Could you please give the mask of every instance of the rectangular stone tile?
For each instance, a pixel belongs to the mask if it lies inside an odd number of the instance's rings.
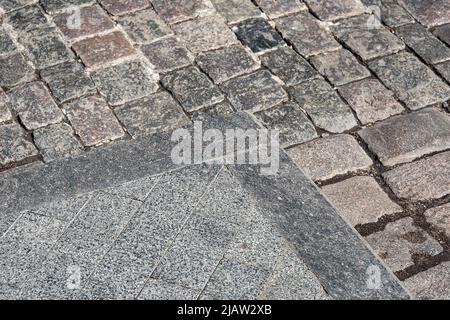
[[[405,7],[408,12],[422,24],[428,27],[444,24],[450,22],[450,3],[445,0],[422,1],[412,0],[398,0],[399,3]]]
[[[337,49],[341,47],[340,45],[327,30],[324,29],[315,18],[307,13],[299,13],[299,14],[277,19],[275,21],[276,27],[281,33],[294,47],[301,55],[307,58],[313,55]]]
[[[122,32],[116,31],[103,35],[99,35],[74,43],[72,47],[87,67],[97,67],[102,64],[135,54],[136,52],[132,45],[127,40]]]
[[[425,28],[417,23],[402,26],[397,28],[396,31],[400,38],[404,40],[407,45],[417,54],[428,63],[434,64],[448,60],[450,60],[450,49]]]
[[[292,14],[301,11],[307,11],[308,9],[306,5],[302,2],[298,0],[279,0],[275,1],[271,0],[256,0],[256,3],[269,18],[273,19]]]
[[[166,92],[157,93],[147,98],[142,99],[138,101],[130,103],[115,109],[115,113],[120,121],[123,123],[129,133],[134,137],[142,136],[158,132],[167,131],[184,125],[190,122],[188,118],[184,113],[182,108],[172,96]]]
[[[352,18],[343,20],[330,27],[334,34],[342,41],[354,52],[364,60],[370,60],[379,57],[395,53],[405,48],[405,44],[398,37],[383,26],[376,15],[362,15]]]
[[[2,148],[0,150],[0,165],[6,165],[15,162],[23,160],[29,157],[34,156],[38,154],[36,147],[26,138],[25,132],[18,123],[13,123],[11,124],[6,124],[0,125],[0,139]]]
[[[382,217],[386,215],[391,215],[402,211],[402,208],[391,200],[378,184],[374,178],[365,176],[351,178],[338,183],[322,187],[322,190],[331,202],[347,220],[353,226],[376,222]]]
[[[434,35],[442,41],[446,43],[446,44],[450,46],[450,24],[447,24],[436,28],[433,32]]]
[[[4,122],[10,121],[12,119],[12,115],[10,109],[10,103],[7,95],[0,89],[0,124]]]
[[[89,194],[84,194],[54,202],[46,203],[32,209],[29,211],[40,215],[45,216],[63,221],[70,222],[83,208],[93,195],[94,194],[88,193]]]
[[[408,217],[388,224],[384,230],[365,237],[367,241],[375,251],[386,263],[392,271],[397,272],[413,265],[413,255],[419,255],[434,256],[438,254],[443,250],[439,243],[428,235],[425,231],[415,226],[412,218]]]
[[[163,86],[173,93],[175,97],[181,104],[186,111],[190,112],[209,106],[216,104],[224,100],[224,97],[217,86],[215,86],[209,78],[195,67],[191,66],[170,73],[163,77],[161,81]]]
[[[381,19],[387,26],[392,28],[400,26],[406,24],[414,22],[414,18],[401,6],[394,0],[361,0],[361,2],[367,6],[370,12],[376,15],[381,17]]]
[[[125,14],[129,12],[140,10],[146,8],[150,6],[149,0],[123,0],[119,1],[113,0],[98,0],[102,5],[110,14],[115,15],[120,15]]]
[[[376,60],[369,63],[369,67],[374,71],[385,85],[396,93],[397,97],[404,102],[410,109],[415,110],[428,106],[444,102],[450,98],[450,87],[443,82],[425,65],[420,62],[416,57],[406,52],[402,52],[397,54]]]
[[[400,198],[417,201],[418,200],[437,199],[450,194],[449,182],[450,180],[450,152],[445,152],[418,161],[401,166],[383,174],[384,178],[394,193]]]
[[[424,214],[427,222],[432,226],[438,230],[446,234],[447,237],[450,237],[450,203],[427,210]]]
[[[449,286],[450,272],[450,262],[443,262],[437,266],[422,272],[404,281],[405,286],[406,286],[416,299],[427,300],[450,300],[450,290]]]
[[[350,109],[327,82],[322,79],[314,79],[295,86],[289,89],[289,93],[308,114],[316,126],[324,130],[335,133],[340,133],[349,130],[357,125],[357,122]]]
[[[41,78],[47,83],[53,96],[57,98],[59,102],[63,102],[86,95],[93,94],[96,92],[94,84],[90,77],[89,77],[80,63],[72,61],[64,63],[47,68],[41,71],[40,74]]]
[[[259,64],[256,58],[243,47],[239,45],[240,46],[232,46],[225,48],[199,54],[196,60],[201,69],[209,75],[215,83],[220,83],[240,75],[254,71],[259,68]]]
[[[238,77],[230,80],[221,84],[221,88],[226,94],[230,101],[236,109],[241,110],[258,111],[269,108],[287,100],[287,94],[282,87],[267,70],[260,70],[251,74]]]
[[[149,95],[157,91],[159,87],[158,84],[159,77],[151,68],[145,60],[133,60],[105,68],[94,71],[90,74],[93,80],[100,93],[104,96],[109,103],[114,106],[123,104],[133,100],[139,99]]]
[[[339,87],[338,90],[340,94],[349,104],[356,113],[358,118],[364,125],[388,118],[404,111],[404,109],[400,103],[396,100],[392,92],[384,87],[379,81],[373,78],[366,79]]]
[[[63,109],[75,131],[85,146],[92,146],[100,144],[123,137],[124,133],[117,119],[109,108],[104,100],[95,96],[91,96],[74,101],[63,106]]]
[[[149,43],[153,41],[168,35],[173,34],[171,30],[164,22],[155,12],[154,10],[149,9],[136,12],[119,17],[117,21],[127,33],[132,40],[136,43],[140,44]]]
[[[211,0],[211,1],[218,13],[224,17],[229,24],[233,24],[247,19],[261,16],[261,11],[253,4],[251,0]]]
[[[194,0],[190,1],[180,0],[174,0],[170,1],[162,0],[151,0],[152,4],[157,13],[167,22],[171,24],[177,23],[210,14],[214,12],[214,8],[209,0]]]
[[[45,85],[41,81],[36,81],[11,90],[8,94],[8,96],[14,109],[18,114],[22,122],[27,129],[32,130],[52,124],[53,124],[63,121],[63,114],[54,101]]]
[[[234,31],[241,42],[252,50],[253,52],[258,53],[274,49],[274,48],[286,45],[283,39],[280,35],[269,23],[266,19],[262,18],[257,18],[253,19],[249,19],[241,22],[233,27],[233,32]]]
[[[270,129],[279,131],[279,137],[281,146],[285,148],[295,144],[298,144],[306,142],[318,137],[317,133],[314,126],[305,114],[296,103],[288,102],[278,106],[259,112],[255,113],[255,115],[260,122]]]
[[[316,70],[303,58],[292,49],[288,47],[282,47],[276,50],[271,51],[259,57],[264,65],[275,75],[281,79],[286,85],[290,86],[298,84],[314,78],[320,77]]]
[[[4,87],[12,87],[31,80],[35,79],[34,69],[31,63],[25,59],[23,55],[18,52],[13,53],[13,54],[5,56],[0,56],[0,85]]]
[[[195,290],[187,288],[171,283],[163,281],[150,279],[147,283],[145,287],[139,296],[138,300],[196,300],[201,290]]]
[[[153,176],[149,177],[143,178],[132,181],[127,182],[123,184],[102,190],[103,192],[112,194],[132,199],[141,201],[145,201],[148,196],[153,189],[157,184],[161,178],[161,176],[156,176],[154,177]]]
[[[376,124],[372,127],[361,130],[359,134],[386,167],[412,161],[427,154],[445,150],[450,148],[450,118],[448,114],[434,109],[426,109],[426,110],[395,117]]]
[[[73,6],[77,6],[90,3],[93,1],[91,0],[63,0],[65,1],[57,0],[42,0],[41,3],[44,8],[48,13],[53,14]]]
[[[338,1],[318,0],[304,0],[311,10],[313,12],[322,20],[329,21],[333,21],[348,17],[353,16],[364,13],[365,9],[364,5],[362,4],[360,0],[342,0]]]
[[[369,70],[359,63],[357,59],[348,51],[344,49],[338,50],[320,54],[313,57],[310,60],[317,70],[326,77],[332,83],[337,86],[369,77],[371,75]]]
[[[178,37],[185,45],[188,49],[194,53],[202,52],[229,46],[238,43],[235,34],[228,27],[223,19],[216,15],[204,17],[174,25],[172,29]]]
[[[168,38],[164,38],[142,46],[141,51],[154,67],[156,72],[161,73],[165,73],[184,67],[186,67],[192,64],[194,60],[193,56],[181,42],[174,37],[170,37]]]
[[[7,15],[4,21],[13,27],[16,31],[21,32],[25,32],[45,26],[48,22],[48,20],[38,5],[34,5],[22,8]]]
[[[6,54],[11,53],[17,49],[17,48],[11,37],[10,33],[6,28],[2,27],[0,27],[0,54]]]

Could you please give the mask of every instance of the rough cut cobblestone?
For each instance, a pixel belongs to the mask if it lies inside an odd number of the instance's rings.
[[[289,90],[289,93],[310,116],[316,126],[324,130],[335,133],[341,133],[351,129],[357,125],[357,122],[350,108],[342,100],[329,84],[324,79],[315,79],[303,83],[293,87]]]
[[[414,264],[413,255],[420,254],[418,255],[434,256],[438,254],[443,250],[439,243],[428,235],[424,230],[414,226],[412,218],[408,217],[388,224],[384,230],[370,235],[365,238],[378,255],[379,255],[394,272],[402,270]]]
[[[33,66],[29,62],[25,60],[24,56],[20,53],[17,52],[10,55],[4,56],[0,56],[0,85],[6,87],[11,87],[32,80],[35,76]]]
[[[450,289],[449,285],[450,275],[450,262],[444,262],[437,266],[432,268],[431,268],[405,280],[404,284],[410,291],[416,299],[429,300],[450,300]]]
[[[113,0],[99,0],[99,1],[106,10],[113,15],[119,15],[138,10],[146,8],[150,6],[149,0],[119,0],[121,1]]]
[[[446,234],[446,236],[450,238],[450,203],[438,207],[427,210],[424,214],[427,222],[437,229]]]
[[[226,94],[228,98],[234,107],[239,110],[258,111],[272,107],[288,99],[287,94],[279,83],[274,80],[270,72],[262,69],[251,74],[238,77],[230,80],[221,84],[221,88]]]
[[[424,25],[428,27],[450,23],[450,3],[446,0],[421,1],[413,0],[398,0],[398,2],[404,6],[416,19]]]
[[[447,114],[434,109],[430,109],[395,117],[376,124],[372,127],[361,130],[359,134],[378,157],[385,166],[391,166],[402,163],[409,162],[422,156],[431,153],[445,150],[450,148],[450,116]]]
[[[257,17],[261,16],[262,12],[253,4],[251,0],[211,0],[218,13],[226,19],[228,23],[233,24],[246,19]]]
[[[120,138],[124,135],[124,133],[119,123],[112,112],[108,107],[105,101],[98,97],[93,96],[91,97],[83,98],[65,105],[64,105],[63,109],[75,131],[85,146],[92,146]]]
[[[0,165],[6,165],[14,162],[21,161],[29,157],[39,154],[33,144],[26,139],[25,131],[17,123],[8,124],[0,125]]]
[[[208,107],[192,113],[192,119],[195,121],[203,121],[203,120],[216,117],[220,115],[221,116],[231,115],[234,111],[233,107],[227,102],[226,103],[225,101],[210,107]]]
[[[411,54],[406,52],[402,52],[397,54],[383,58],[369,63],[370,68],[374,71],[387,87],[394,91],[399,99],[405,102],[409,109],[414,110],[444,102],[450,98],[450,87],[437,77],[435,73]]]
[[[9,100],[6,94],[0,89],[0,123],[8,121],[12,119],[12,115],[9,108],[10,108],[9,105],[10,105]]]
[[[172,92],[177,100],[178,100],[186,111],[190,112],[209,106],[216,104],[224,100],[224,98],[217,86],[215,86],[207,76],[199,71],[196,67],[191,66],[186,68],[175,71],[168,74],[161,79],[163,86]]]
[[[259,64],[255,58],[241,46],[238,45],[199,54],[197,57],[197,62],[201,69],[209,75],[215,83],[220,83],[240,75],[254,71],[259,68]]]
[[[93,1],[91,0],[63,0],[65,1],[59,0],[41,0],[40,2],[43,6],[45,10],[51,14],[56,13],[54,12],[60,11],[69,7],[81,5],[90,3]]]
[[[279,137],[281,146],[284,148],[297,144],[306,142],[318,137],[317,133],[314,126],[305,114],[296,103],[288,102],[270,109],[255,113],[255,115],[259,121],[265,125],[268,129],[279,130]]]
[[[401,6],[394,0],[362,0],[362,3],[369,7],[373,9],[379,10],[381,16],[381,20],[389,27],[395,27],[406,24],[414,22],[414,18]]]
[[[377,222],[379,218],[402,211],[402,208],[391,200],[378,184],[374,178],[365,176],[351,178],[335,184],[322,187],[322,190],[325,194],[350,223],[354,226]]]
[[[446,24],[435,29],[433,33],[433,34],[448,45],[450,46],[450,24]]]
[[[173,0],[169,1],[163,0],[151,0],[152,4],[157,13],[170,24],[176,23],[202,16],[209,14],[214,11],[211,2],[208,0],[193,0],[189,1],[181,0]]]
[[[165,131],[176,128],[189,123],[189,120],[176,100],[167,92],[161,92],[151,96],[115,109],[115,112],[120,121],[124,124],[130,134],[134,137]]]
[[[300,54],[307,58],[313,55],[337,49],[341,47],[331,34],[321,26],[315,18],[307,13],[300,13],[295,15],[277,19],[275,20],[277,29],[282,33],[283,37],[289,40],[289,41]]]
[[[435,67],[437,70],[441,75],[441,76],[449,82],[450,82],[450,61],[435,65]]]
[[[360,170],[368,170],[372,165],[372,161],[370,158],[359,145],[355,138],[350,135],[336,135],[325,138],[317,139],[295,147],[288,150],[290,156],[305,173],[315,181],[324,181],[340,175],[356,172]]]
[[[11,25],[16,31],[23,32],[29,31],[46,25],[48,21],[41,9],[38,6],[34,5],[33,6],[29,6],[18,10],[13,12],[6,17],[5,22]]]
[[[59,123],[38,129],[33,132],[34,142],[39,149],[43,157],[45,162],[50,162],[63,157],[73,155],[78,155],[81,151],[81,146],[74,136],[72,128],[68,125],[64,123]]]
[[[23,85],[22,87],[15,88],[8,93],[8,96],[14,109],[18,114],[20,119],[26,128],[31,130],[51,124],[57,123],[63,120],[63,115],[61,111],[53,100],[46,86],[41,82],[37,81]]]
[[[400,198],[415,200],[438,199],[450,193],[449,183],[450,179],[450,152],[446,152],[411,163],[401,166],[383,174],[383,176],[394,193]]]
[[[0,9],[1,7],[4,11],[5,12],[9,12],[20,8],[25,6],[33,4],[37,0],[4,0],[0,2]]]
[[[7,31],[4,27],[0,27],[0,54],[5,54],[10,53],[16,50],[17,48],[12,39],[10,35],[8,29]]]
[[[95,71],[91,74],[92,78],[101,94],[105,96],[107,101],[112,105],[118,105],[141,98],[157,91],[158,87],[157,80],[158,80],[157,75],[155,75],[143,61],[138,60],[134,60]]]
[[[338,1],[318,0],[304,0],[313,12],[322,20],[332,21],[364,13],[365,9],[364,5],[362,4],[360,0],[342,0]]]
[[[395,99],[393,93],[387,89],[376,79],[370,78],[342,86],[338,90],[340,94],[349,104],[356,113],[358,118],[364,125],[388,118],[394,115],[401,113],[404,109],[400,103]]]
[[[308,9],[306,5],[298,0],[279,0],[275,1],[271,0],[256,0],[256,2],[259,6],[269,18],[273,19],[284,16],[301,11],[307,11]]]

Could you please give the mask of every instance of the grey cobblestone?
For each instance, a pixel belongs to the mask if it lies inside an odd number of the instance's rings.
[[[228,23],[233,24],[247,19],[261,16],[262,12],[253,4],[251,0],[211,0],[218,13],[226,19]]]
[[[213,10],[211,2],[208,0],[194,0],[190,1],[178,0],[167,1],[163,0],[151,0],[152,4],[157,13],[170,24],[176,23],[202,16],[209,13]]]
[[[256,0],[256,2],[259,6],[269,18],[273,19],[292,14],[301,11],[307,11],[308,9],[306,5],[302,2],[298,0],[279,0],[275,1],[269,0]]]
[[[35,79],[34,69],[30,62],[26,61],[23,55],[18,52],[13,53],[13,54],[5,56],[0,56],[0,86],[10,87]]]
[[[365,9],[364,5],[362,4],[360,0],[344,0],[338,1],[316,0],[304,0],[313,12],[317,14],[320,19],[328,21],[332,21],[364,13]]]
[[[443,63],[435,65],[435,67],[440,74],[445,79],[450,83],[450,61],[448,61]]]
[[[363,4],[370,7],[370,6],[374,9],[380,10],[381,19],[387,26],[392,27],[397,27],[406,24],[414,22],[414,18],[401,6],[394,0],[361,0]]]
[[[33,144],[26,139],[25,133],[23,129],[17,123],[13,123],[9,124],[0,125],[0,165],[6,165],[15,162],[21,161],[29,157],[39,154]]]
[[[9,121],[12,119],[12,115],[10,109],[10,105],[9,100],[6,94],[0,89],[0,124],[4,122]]]
[[[427,210],[424,214],[427,222],[431,224],[434,227],[443,232],[448,236],[446,237],[450,237],[450,204],[447,204]]]
[[[230,115],[235,112],[234,111],[233,107],[227,102],[225,101],[210,107],[208,107],[192,113],[192,118],[195,122],[195,120],[199,121],[203,121],[206,119],[214,118],[214,117]]]
[[[41,27],[45,26],[48,22],[48,20],[41,10],[37,5],[32,5],[34,6],[30,6],[22,8],[9,14],[4,21],[12,26],[16,31],[20,32],[24,32],[32,30]]]
[[[35,2],[35,0],[5,0],[0,3],[0,8],[2,8],[5,12],[9,12],[31,4]]]
[[[413,0],[398,0],[416,19],[424,25],[428,27],[444,24],[450,22],[450,3],[445,0],[434,0],[430,2],[426,2]]]
[[[437,28],[433,31],[433,34],[448,45],[450,46],[450,24],[446,24]]]
[[[123,0],[119,1],[113,0],[98,0],[106,10],[113,15],[119,15],[134,11],[141,10],[139,9],[144,9],[150,6],[149,0]]]
[[[429,300],[450,300],[450,290],[448,284],[450,280],[450,262],[444,262],[437,266],[429,269],[405,280],[404,283],[406,287],[410,290],[416,299]]]
[[[4,27],[0,27],[0,54],[5,54],[10,53],[16,50],[17,48],[10,35],[8,31]]]
[[[57,0],[43,0],[41,1],[40,1],[46,11],[52,14],[58,11],[60,11],[72,6],[87,4],[92,2],[92,0],[63,0],[65,1]]]

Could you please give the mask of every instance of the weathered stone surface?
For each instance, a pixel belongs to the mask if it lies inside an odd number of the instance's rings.
[[[41,1],[40,1],[46,11],[52,14],[58,11],[60,11],[69,7],[82,5],[85,4],[92,2],[92,0],[43,0]]]
[[[221,84],[221,88],[226,94],[230,101],[236,109],[241,110],[257,111],[269,108],[278,104],[288,98],[287,94],[278,82],[276,82],[268,71],[264,70],[260,70],[251,74],[232,79]]]
[[[318,139],[312,141],[295,147],[288,150],[288,153],[297,165],[312,179],[316,181],[324,181],[332,178],[336,176],[342,175],[368,169],[372,166],[372,161],[370,158],[359,145],[355,138],[349,135],[336,135]]]
[[[215,83],[220,83],[245,73],[249,73],[259,68],[259,64],[255,58],[241,46],[233,46],[199,54],[197,57],[197,62],[201,69],[209,75]]]
[[[366,176],[361,176],[348,179],[342,182],[322,187],[322,190],[328,198],[337,208],[347,220],[353,226],[376,222],[382,217],[386,215],[390,215],[402,211],[402,208],[391,200],[378,184],[374,178]]]
[[[314,78],[320,77],[319,75],[310,64],[292,49],[288,47],[283,47],[276,50],[268,52],[260,57],[263,65],[270,69],[271,72],[282,80],[286,85],[290,86],[298,84]]]
[[[114,28],[115,24],[109,17],[107,13],[98,5],[94,5],[90,6],[78,7],[79,13],[79,21],[74,21],[74,10],[70,10],[66,12],[62,12],[53,16],[53,21],[65,36],[70,39],[74,39],[99,33]]]
[[[199,294],[200,290],[195,290],[183,287],[178,285],[163,281],[159,280],[150,279],[147,283],[145,287],[140,294],[138,298],[140,300],[152,300],[150,301],[159,300],[193,300],[197,299]]]
[[[43,156],[45,162],[50,162],[62,157],[79,154],[81,150],[81,146],[74,136],[72,128],[68,125],[64,123],[60,123],[41,128],[34,131],[33,134],[34,141]]]
[[[425,231],[415,226],[412,218],[407,217],[388,224],[384,230],[365,237],[367,241],[375,251],[386,263],[390,268],[394,272],[402,270],[414,264],[413,255],[419,255],[434,256],[438,254],[443,250],[439,243],[428,235]]]
[[[446,152],[424,159],[401,166],[383,174],[383,176],[394,193],[400,198],[415,200],[438,199],[450,193],[449,183],[450,179],[450,152]]]
[[[139,99],[157,91],[158,87],[158,77],[143,60],[134,60],[95,71],[91,75],[94,82],[101,94],[105,96],[106,100],[112,105],[119,105],[129,101]]]
[[[29,62],[25,60],[24,56],[18,52],[10,55],[4,56],[0,56],[0,86],[11,87],[20,84],[24,82],[32,80],[35,76],[33,67]]]
[[[399,0],[399,3],[403,5],[419,22],[428,27],[444,24],[450,22],[450,4],[448,1],[444,0],[418,1],[416,0]]]
[[[370,77],[370,72],[362,65],[358,61],[350,52],[344,49],[320,54],[311,58],[311,62],[321,74],[325,75],[334,85],[338,86],[365,78]]]
[[[131,103],[115,109],[115,113],[121,122],[127,129],[130,134],[134,137],[165,131],[176,128],[189,123],[189,120],[177,102],[173,99],[171,95],[166,92],[161,92],[144,99]]]
[[[188,51],[184,45],[179,42],[176,38],[170,37],[159,40],[149,44],[144,45],[140,48],[144,54],[158,73],[166,73],[170,71],[190,65],[194,59],[193,55]]]
[[[310,116],[316,126],[324,130],[335,133],[340,133],[351,129],[357,125],[357,122],[351,110],[342,100],[329,84],[324,79],[314,79],[293,87],[288,91],[291,95]]]
[[[432,268],[431,268],[405,280],[404,284],[416,299],[429,300],[450,300],[450,289],[449,285],[450,279],[450,262],[444,262],[437,266]]]
[[[118,59],[135,54],[135,50],[125,37],[122,32],[115,31],[104,35],[96,36],[83,40],[73,44],[73,48],[75,51],[81,58],[84,63],[87,67],[95,67],[108,62],[111,62]]]
[[[437,28],[432,33],[442,41],[446,43],[450,46],[450,24],[446,24]]]
[[[5,122],[11,120],[12,116],[12,115],[9,108],[10,108],[10,103],[8,98],[6,94],[0,89],[0,123]]]
[[[57,123],[63,121],[63,114],[52,98],[46,86],[40,81],[30,83],[26,84],[21,87],[15,88],[8,93],[8,96],[14,109],[18,114],[21,121],[27,129],[32,130],[51,124]]]
[[[361,0],[362,3],[365,4],[372,13],[378,16],[381,16],[381,20],[389,27],[398,27],[398,26],[414,22],[414,18],[401,6],[394,0]]]
[[[338,90],[340,94],[349,104],[356,113],[358,118],[364,125],[388,118],[394,115],[401,113],[404,109],[400,103],[395,99],[393,93],[387,89],[376,79],[370,78],[371,79],[366,79],[339,87]]]
[[[9,33],[4,27],[0,27],[0,54],[5,54],[10,53],[16,50],[17,49]]]
[[[424,155],[431,153],[445,150],[450,148],[450,119],[449,115],[434,109],[428,109],[423,111],[408,114],[392,118],[376,124],[372,127],[361,130],[359,134],[378,157],[385,166],[391,166],[402,163],[409,162]]]
[[[253,52],[258,53],[262,52],[262,51],[274,49],[274,48],[285,45],[284,41],[280,35],[269,23],[266,19],[262,18],[256,18],[243,21],[236,25],[233,29],[242,43],[250,48]]]
[[[445,79],[449,82],[450,82],[450,61],[435,65],[435,67],[437,70],[441,75]]]
[[[224,100],[224,97],[216,85],[215,86],[207,76],[199,71],[196,67],[192,66],[172,72],[163,77],[161,81],[164,87],[171,91],[187,112],[193,111],[216,104]]]
[[[427,222],[437,229],[443,232],[448,236],[446,237],[450,237],[450,204],[446,204],[441,206],[427,210],[424,214]]]
[[[35,0],[4,0],[0,2],[0,8],[4,10],[6,12],[12,11],[31,4],[35,2]]]
[[[24,32],[32,30],[46,25],[48,21],[42,11],[37,5],[32,5],[34,6],[29,6],[18,10],[11,13],[6,17],[5,22],[9,24],[16,30],[20,32]]]
[[[432,34],[432,33],[418,23],[415,23],[402,26],[396,29],[396,33],[398,34],[400,38],[404,40],[407,45],[411,48],[423,59],[428,63],[434,64],[448,60],[450,60],[450,48],[449,48]]]
[[[331,27],[334,34],[350,48],[354,52],[364,60],[368,60],[395,53],[405,48],[404,43],[392,33],[382,25],[377,16],[373,15],[363,15],[341,21],[335,25]]]
[[[279,0],[275,1],[271,0],[256,0],[256,2],[259,6],[269,18],[273,19],[284,16],[289,15],[301,11],[307,11],[308,9],[306,5],[298,0]]]
[[[238,22],[244,20],[251,18],[258,17],[262,15],[261,11],[253,4],[251,0],[211,0],[214,6],[218,13],[224,17],[229,24],[233,24]]]
[[[315,18],[307,13],[300,13],[295,15],[277,19],[275,20],[277,29],[282,33],[283,37],[287,39],[301,55],[307,58],[313,55],[337,49],[341,47],[339,43],[335,40],[331,34],[321,26]]]
[[[364,5],[362,4],[360,0],[341,0],[337,1],[319,0],[304,0],[312,11],[318,16],[321,20],[332,21],[364,13],[365,9]]]
[[[23,160],[28,157],[30,157],[39,154],[33,144],[26,139],[25,131],[16,123],[0,125],[0,165],[6,165],[15,162]]]
[[[171,24],[176,23],[210,14],[214,12],[214,8],[209,0],[194,0],[190,1],[180,0],[174,0],[170,1],[162,0],[151,0],[152,4],[157,13],[167,22]]]
[[[113,0],[99,0],[99,1],[106,10],[113,15],[117,15],[126,14],[124,13],[135,11],[146,8],[150,6],[150,4],[148,0],[123,0],[119,1]]]
[[[40,76],[48,85],[52,93],[60,102],[64,102],[68,100],[90,94],[95,92],[94,84],[81,65],[77,62],[68,62],[53,66],[41,71]]]
[[[189,49],[194,53],[212,50],[238,43],[235,35],[227,26],[221,17],[214,15],[185,22],[172,26],[172,28],[178,37],[185,45]]]
[[[268,129],[279,130],[280,143],[282,147],[287,147],[306,142],[318,137],[317,133],[313,125],[306,115],[296,103],[288,102],[270,109],[255,113],[255,115],[259,121],[263,123]]]
[[[369,63],[370,68],[375,72],[388,88],[392,89],[400,100],[404,101],[409,108],[415,110],[428,106],[444,102],[450,98],[450,87],[441,80],[425,65],[420,62],[416,57],[406,52],[402,52],[397,54],[380,59]]]
[[[112,112],[108,107],[106,103],[103,99],[93,96],[91,97],[83,98],[75,101],[68,104],[64,105],[63,109],[75,131],[85,146],[92,146],[120,138],[124,135],[124,133],[119,123]]]
[[[204,121],[212,118],[216,118],[225,116],[230,115],[235,111],[231,105],[227,102],[222,102],[213,106],[209,107],[196,111],[192,113],[192,119],[195,121]]]
[[[148,43],[170,34],[172,34],[171,30],[159,16],[158,16],[152,9],[145,10],[136,12],[123,16],[118,19],[119,24],[121,25],[130,37],[134,42],[139,44]]]

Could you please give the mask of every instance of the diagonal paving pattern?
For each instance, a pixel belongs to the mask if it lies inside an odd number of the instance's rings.
[[[336,219],[313,222],[303,218],[325,205],[321,202],[309,202],[302,214],[296,216],[297,204],[311,197],[309,192],[296,194],[289,186],[298,185],[308,191],[313,184],[301,174],[286,182],[284,178],[252,180],[252,172],[229,166],[182,169],[169,159],[171,131],[199,119],[216,129],[232,124],[245,127],[262,126],[280,131],[281,147],[332,202],[416,298],[450,299],[450,239],[448,234],[450,110],[450,3],[446,0],[279,0],[126,0],[0,0],[0,171],[1,297],[97,298],[292,298],[405,297],[398,290],[367,293],[362,279],[367,269],[346,270],[359,280],[346,285],[345,267],[334,275],[329,268],[341,258],[351,266],[344,239],[349,238],[353,252],[361,241],[347,224],[338,223],[335,242],[330,231]],[[321,231],[336,247],[321,252],[321,246],[307,245],[316,237],[301,236],[308,228]],[[265,203],[264,194],[285,211],[280,215],[270,216],[277,209]],[[82,287],[76,286],[77,278],[67,277],[80,271]],[[355,250],[365,262],[373,255]],[[232,209],[236,200],[248,207]],[[332,263],[322,257],[333,253]],[[314,198],[323,196],[314,188]],[[226,215],[237,217],[227,222]]]

